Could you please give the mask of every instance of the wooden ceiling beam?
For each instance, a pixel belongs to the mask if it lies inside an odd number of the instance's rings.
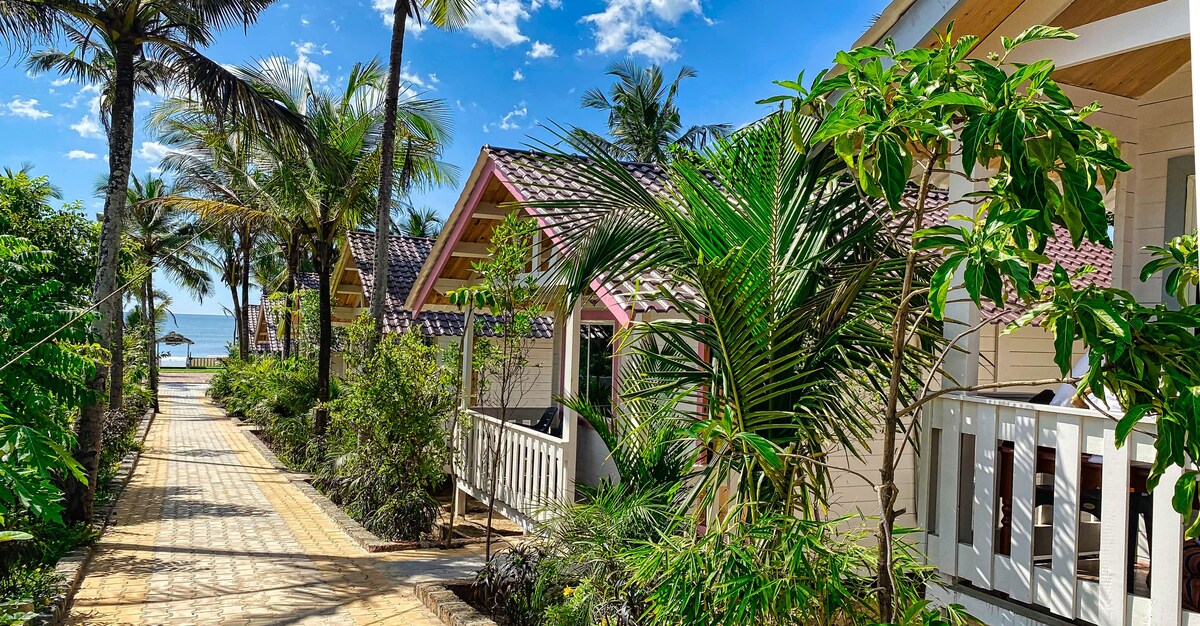
[[[452,256],[457,257],[479,259],[484,259],[489,258],[488,244],[484,243],[468,242],[459,241],[455,246],[452,252]]]
[[[501,220],[508,216],[513,211],[509,208],[506,208],[496,203],[480,202],[471,214],[471,218],[483,220]]]

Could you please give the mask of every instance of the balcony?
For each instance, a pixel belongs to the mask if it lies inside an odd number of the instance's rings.
[[[1200,626],[1196,603],[1200,572],[1184,570],[1183,522],[1170,503],[1179,468],[1170,469],[1154,493],[1146,492],[1146,477],[1153,458],[1153,422],[1142,423],[1124,448],[1115,447],[1115,421],[1095,411],[969,396],[948,396],[935,402],[925,421],[920,460],[921,492],[918,515],[922,527],[928,529],[926,550],[930,560],[946,579],[1062,618],[1112,626],[1151,624]],[[930,592],[950,600],[962,601],[954,586]],[[1200,557],[1200,546],[1188,541],[1191,547]]]

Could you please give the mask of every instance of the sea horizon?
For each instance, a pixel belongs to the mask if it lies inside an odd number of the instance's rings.
[[[168,315],[165,323],[160,325],[157,334],[161,337],[173,331],[193,341],[191,348],[191,357],[225,357],[229,354],[228,347],[234,340],[234,319],[231,315],[222,314],[179,313],[172,315]],[[157,345],[160,358],[160,365],[180,367],[185,365],[188,352],[188,345],[170,346],[161,343]]]

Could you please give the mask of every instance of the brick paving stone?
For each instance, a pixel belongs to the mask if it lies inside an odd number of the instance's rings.
[[[462,577],[479,566],[479,549],[444,552],[435,550],[369,555],[256,450],[232,422],[204,396],[206,380],[179,375],[163,375],[160,414],[156,417],[136,472],[116,508],[115,521],[103,538],[74,602],[71,625],[213,624],[296,625],[387,624],[426,626],[440,623],[414,596],[411,585],[430,578]]]

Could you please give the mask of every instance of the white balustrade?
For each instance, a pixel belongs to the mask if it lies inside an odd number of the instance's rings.
[[[499,439],[499,464],[497,468],[495,493],[497,510],[529,530],[547,515],[546,505],[565,500],[567,495],[568,475],[565,467],[566,443],[560,438],[523,427],[511,421],[503,425],[500,419],[468,409],[470,423],[465,434],[465,449],[460,460],[458,487],[486,505],[491,488],[491,475],[497,443],[497,433],[502,433]]]
[[[1152,420],[1144,420],[1123,448],[1114,445],[1116,421],[1095,411],[954,394],[935,401],[925,415],[922,436],[919,521],[928,531],[926,554],[947,580],[967,580],[976,590],[993,591],[1067,619],[1079,619],[1104,626],[1200,626],[1200,614],[1181,609],[1183,522],[1170,504],[1178,468],[1172,469],[1148,498],[1131,489],[1131,476],[1143,477],[1154,457]]]

